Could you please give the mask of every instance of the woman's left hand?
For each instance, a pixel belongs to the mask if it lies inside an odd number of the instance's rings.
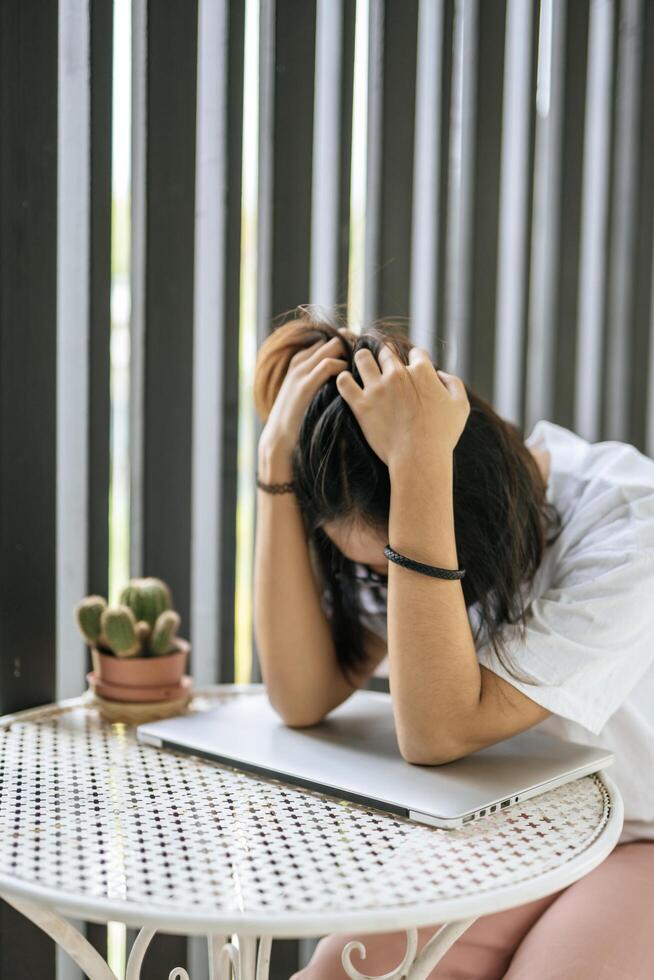
[[[342,371],[336,378],[337,389],[352,410],[370,447],[389,468],[401,459],[416,460],[430,454],[440,458],[452,452],[463,430],[470,411],[470,406],[464,384],[459,377],[435,369],[427,351],[413,346],[408,355],[409,364],[405,365],[388,345],[384,344],[379,353],[378,363],[370,350],[361,347],[355,354],[355,361],[363,383],[362,389],[349,370]]]

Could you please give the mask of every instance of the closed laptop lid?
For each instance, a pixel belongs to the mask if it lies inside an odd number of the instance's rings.
[[[613,758],[611,752],[572,743],[532,730],[441,766],[420,766],[407,763],[400,752],[395,732],[391,696],[381,692],[357,691],[316,726],[300,729],[288,728],[272,708],[265,692],[233,697],[207,710],[139,726],[136,735],[143,742],[189,752],[241,769],[327,792],[340,798],[358,801],[407,816],[426,815],[444,824],[493,805],[501,806],[609,765]]]

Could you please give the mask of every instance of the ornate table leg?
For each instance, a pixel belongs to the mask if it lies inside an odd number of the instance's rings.
[[[145,954],[152,939],[156,933],[156,930],[143,928],[140,931],[134,941],[130,950],[126,968],[125,980],[139,980],[141,968]]]
[[[356,949],[365,960],[366,951],[364,944],[357,940],[346,943],[341,955],[344,970],[351,980],[427,980],[430,973],[447,951],[459,937],[475,920],[475,918],[458,922],[444,924],[433,937],[429,940],[418,954],[417,949],[418,929],[407,929],[407,949],[402,961],[396,968],[382,976],[373,977],[362,973],[351,963],[351,953]]]
[[[259,941],[257,950],[257,938],[252,936],[238,936],[238,944],[228,940],[227,936],[208,936],[210,958],[210,980],[229,980],[231,970],[233,970],[235,980],[268,980],[271,952],[272,936],[262,936]],[[178,980],[187,980],[182,975]]]
[[[209,964],[209,976],[210,980],[230,980],[230,976],[231,968],[229,962],[224,960],[221,954],[223,949],[229,942],[229,936],[225,935],[212,935],[207,937]]]
[[[9,896],[3,895],[4,900],[36,925],[49,936],[65,951],[91,980],[117,980],[116,976],[101,955],[75,927],[62,916],[55,912],[29,901]]]
[[[119,980],[106,962],[80,931],[60,914],[29,901],[5,895],[0,896],[8,903],[54,940],[56,944],[68,954],[90,980]],[[272,936],[261,936],[257,945],[257,937],[238,937],[238,945],[230,941],[227,935],[208,936],[209,967],[211,980],[229,980],[233,970],[234,980],[268,980],[271,954]],[[129,953],[126,969],[125,980],[139,980],[143,961],[150,943],[156,933],[156,929],[142,928],[138,934]],[[169,980],[192,980],[184,967],[177,967],[169,973]]]
[[[423,948],[417,957],[408,975],[408,980],[427,980],[429,974],[453,944],[476,920],[472,918],[458,922],[444,924]]]

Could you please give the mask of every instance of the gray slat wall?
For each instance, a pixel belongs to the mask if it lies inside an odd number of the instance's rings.
[[[654,230],[654,6],[642,0],[139,0],[132,0],[131,457],[130,570],[168,578],[193,645],[192,670],[200,683],[233,680],[238,436],[242,334],[261,342],[276,316],[302,302],[343,303],[349,295],[351,157],[365,142],[367,195],[361,280],[365,323],[378,316],[405,317],[413,338],[447,369],[459,373],[527,433],[537,419],[547,417],[591,439],[625,439],[654,456],[653,234]],[[0,711],[13,710],[81,690],[88,658],[71,625],[70,604],[81,591],[107,591],[109,479],[109,386],[112,7],[110,0],[6,1],[0,11],[0,238],[2,285],[0,296]],[[256,317],[242,322],[240,302],[244,44],[247,4],[259,7],[258,169]],[[4,906],[0,910],[0,978],[55,975],[53,946]],[[186,961],[202,977],[202,949],[177,937],[160,937],[148,955],[144,976],[159,976]],[[352,131],[355,30],[367,35],[367,115],[363,131]],[[282,978],[298,966],[298,946],[287,942],[275,952],[274,973]],[[87,933],[102,949],[106,933],[95,925]],[[59,976],[73,976],[59,959]]]

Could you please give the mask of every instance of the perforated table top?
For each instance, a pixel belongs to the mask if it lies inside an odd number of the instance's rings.
[[[615,844],[621,827],[610,782],[603,776],[585,777],[455,831],[426,827],[392,815],[237,771],[210,762],[137,743],[130,727],[102,722],[88,698],[0,720],[0,891],[38,900],[60,910],[103,922],[111,919],[199,933],[218,928],[282,935],[315,935],[352,927],[377,928],[427,924],[507,907],[566,886],[602,860]],[[195,697],[191,709],[200,710],[221,697],[246,697],[260,686],[241,689],[213,688]]]

